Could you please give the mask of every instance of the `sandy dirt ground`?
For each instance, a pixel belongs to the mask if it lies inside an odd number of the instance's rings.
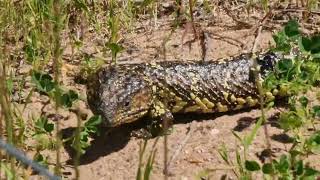
[[[179,179],[183,180],[199,178],[207,170],[211,171],[203,179],[218,179],[227,174],[229,178],[235,178],[228,165],[222,159],[217,150],[225,145],[229,152],[231,160],[235,160],[235,149],[242,150],[240,143],[231,132],[235,131],[241,136],[250,132],[260,114],[260,110],[255,109],[228,114],[218,114],[202,117],[190,115],[176,115],[172,131],[168,137],[168,154],[169,160],[174,157],[169,166],[169,179]],[[201,49],[199,40],[189,43],[195,38],[189,27],[179,27],[173,31],[171,25],[174,19],[174,13],[168,16],[166,7],[160,3],[158,19],[150,18],[141,18],[134,23],[134,31],[121,33],[121,43],[125,50],[118,55],[119,63],[127,63],[172,60],[201,60]],[[139,161],[139,146],[144,140],[129,136],[132,130],[143,126],[143,121],[109,130],[103,129],[103,134],[92,141],[92,145],[81,159],[79,170],[81,179],[135,179]],[[243,8],[231,10],[237,18],[231,17],[226,10],[220,7],[215,7],[210,14],[206,13],[201,5],[195,11],[195,21],[206,34],[207,53],[206,60],[215,60],[237,55],[251,50],[255,38],[254,34],[258,23],[265,15],[259,11],[252,12],[250,16],[240,13]],[[71,57],[71,48],[66,45],[63,57],[63,65],[62,70],[63,84],[69,89],[73,89],[80,93],[82,100],[78,101],[76,106],[90,118],[92,114],[86,103],[86,89],[84,84],[76,83],[75,79],[79,72],[79,66],[82,56]],[[283,107],[270,110],[267,114],[270,119],[266,124],[271,142],[272,152],[276,156],[287,151],[290,146],[290,138],[280,129],[275,121],[277,114]],[[160,137],[158,143],[152,147],[156,139],[149,139],[144,158],[144,162],[152,149],[156,147],[156,156],[151,179],[163,179],[164,159],[164,138]],[[108,62],[111,58],[103,54],[99,43],[103,37],[86,29],[85,42],[80,52],[85,53],[95,58],[101,58]],[[46,96],[35,93],[26,108],[25,117],[36,117],[41,113],[49,115],[54,111],[54,106],[50,104],[43,106],[48,99]],[[273,16],[273,20],[267,22],[260,39],[258,49],[265,50],[273,44],[272,33],[280,28],[282,23],[286,20],[286,15]],[[264,161],[263,153],[266,147],[264,128],[260,128],[258,134],[249,150],[249,159]],[[62,131],[66,137],[73,130],[77,123],[75,114],[61,109],[60,116]],[[72,152],[66,145],[62,150],[63,170],[65,178],[70,179],[74,176]],[[312,166],[320,167],[320,156],[310,157]],[[18,68],[21,74],[28,72],[31,67],[25,66]],[[163,47],[163,41],[168,38],[167,43]],[[312,32],[306,28],[305,32]]]

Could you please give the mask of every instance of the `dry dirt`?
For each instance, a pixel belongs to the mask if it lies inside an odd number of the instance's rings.
[[[229,167],[219,155],[218,150],[224,143],[230,153],[231,160],[235,161],[235,148],[242,152],[238,141],[232,133],[233,130],[242,136],[250,132],[260,114],[260,109],[231,114],[222,114],[203,117],[185,116],[181,115],[177,117],[171,133],[168,137],[168,153],[169,159],[175,156],[169,168],[169,179],[193,179],[206,170],[212,170],[209,174],[210,179],[220,179],[225,173],[230,177],[234,177]],[[134,32],[121,34],[121,43],[124,47],[124,51],[119,56],[119,63],[125,63],[170,60],[186,60],[201,59],[201,49],[198,40],[192,43],[188,43],[194,37],[189,28],[179,27],[170,35],[172,29],[170,25],[173,20],[173,15],[159,15],[155,25],[154,18],[145,18],[134,23]],[[130,132],[136,125],[126,125],[107,132],[103,132],[101,136],[94,139],[92,145],[81,159],[80,166],[80,179],[135,179],[139,160],[139,145],[144,141],[130,136]],[[255,37],[254,33],[259,20],[264,16],[256,11],[249,17],[245,14],[240,14],[238,18],[251,26],[246,26],[234,21],[223,9],[216,10],[210,15],[206,14],[203,9],[197,7],[195,20],[207,34],[207,53],[206,60],[214,60],[231,56],[250,51]],[[77,104],[84,113],[90,117],[91,113],[85,101],[86,87],[82,84],[77,84],[74,80],[79,68],[80,59],[71,60],[71,52],[70,47],[66,46],[63,57],[63,84],[69,89],[73,89],[80,93],[82,98]],[[270,120],[266,125],[271,141],[272,150],[276,156],[286,151],[290,146],[290,142],[282,130],[278,128],[276,122]],[[111,59],[100,52],[99,42],[102,37],[86,30],[85,43],[80,51],[99,58],[103,57],[106,61]],[[164,145],[164,138],[161,136],[155,147],[157,151],[151,179],[163,179]],[[249,158],[261,161],[261,154],[266,148],[266,141],[263,128],[259,128],[258,134],[249,150]],[[268,23],[262,33],[258,49],[267,49],[272,42],[272,33],[282,25],[275,20]],[[32,103],[28,104],[24,117],[37,117],[44,103],[48,98],[42,95],[36,94],[31,99]],[[76,114],[65,110],[60,112],[62,133],[67,134],[76,126]],[[75,175],[72,166],[72,152],[65,146],[62,155],[64,177],[68,179]],[[144,161],[152,149],[155,138],[148,141]],[[54,107],[50,104],[43,108],[43,113],[48,115],[54,111]],[[320,157],[312,157],[312,166],[320,167]],[[280,109],[274,109],[267,113],[269,117],[274,116]],[[166,44],[166,56],[163,52],[163,43],[167,36],[169,40]],[[28,71],[28,67],[20,68],[21,73]],[[177,152],[181,145],[183,150]]]

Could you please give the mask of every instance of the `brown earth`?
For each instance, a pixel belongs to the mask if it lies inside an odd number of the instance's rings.
[[[169,167],[169,179],[192,179],[199,178],[203,174],[205,179],[219,179],[225,174],[235,179],[230,167],[222,159],[217,150],[225,145],[229,151],[231,160],[235,161],[235,150],[243,151],[239,142],[232,133],[233,130],[242,136],[251,132],[255,122],[260,115],[260,110],[253,110],[246,112],[239,112],[232,114],[225,114],[202,117],[186,116],[178,116],[170,134],[168,138],[168,159],[174,158]],[[169,60],[201,60],[201,51],[199,39],[192,43],[187,42],[193,40],[194,36],[188,24],[184,27],[179,27],[170,35],[172,29],[171,24],[174,19],[173,15],[164,15],[160,14],[156,21],[151,17],[143,17],[134,23],[134,31],[122,33],[120,43],[124,46],[124,50],[118,57],[119,63],[126,63]],[[130,131],[136,127],[135,125],[126,125],[104,133],[92,141],[92,145],[81,159],[79,170],[81,179],[135,179],[139,161],[139,145],[144,141],[130,136]],[[215,60],[219,58],[224,58],[251,51],[258,22],[265,15],[259,10],[255,10],[247,16],[242,8],[231,11],[238,17],[237,22],[220,7],[215,7],[209,15],[199,6],[195,11],[195,20],[207,35],[207,53],[206,60]],[[89,117],[92,115],[86,103],[85,85],[75,83],[75,77],[79,71],[79,57],[71,58],[71,47],[66,46],[63,56],[64,64],[62,68],[63,83],[67,89],[73,89],[80,93],[82,100],[77,102],[78,108]],[[272,119],[266,125],[271,142],[272,151],[277,155],[286,152],[290,146],[290,142],[287,136]],[[109,62],[110,57],[102,53],[100,44],[104,37],[91,32],[86,28],[84,45],[79,51]],[[24,117],[38,117],[41,112],[48,115],[54,113],[54,106],[50,104],[44,107],[44,103],[49,99],[45,96],[35,93],[26,107]],[[266,49],[272,44],[272,31],[276,31],[288,19],[284,18],[277,20],[275,15],[274,19],[267,22],[259,41],[259,50]],[[164,159],[164,138],[160,137],[158,142],[155,146],[156,154],[154,166],[151,179],[163,179]],[[260,128],[254,141],[249,150],[249,159],[261,161],[261,154],[266,148],[266,138],[264,132],[264,128]],[[77,116],[73,113],[62,109],[59,114],[63,133],[68,134],[76,126]],[[66,146],[62,153],[62,157],[65,177],[70,180],[74,175],[72,163],[71,152]],[[156,138],[148,141],[144,161],[146,160],[153,147]],[[315,156],[310,158],[312,166],[320,168],[320,156]],[[26,65],[18,68],[21,74],[27,72],[31,68]],[[273,109],[268,112],[268,117],[275,116],[280,109]],[[165,46],[166,56],[163,52],[164,46],[162,45],[167,36],[168,40]],[[303,30],[308,33],[318,29],[306,28]],[[53,160],[54,154],[48,153]]]

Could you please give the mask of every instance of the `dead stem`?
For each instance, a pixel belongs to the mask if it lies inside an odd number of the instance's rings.
[[[258,64],[256,59],[257,57],[256,52],[257,54],[257,50],[258,42],[260,42],[260,37],[263,27],[266,22],[266,18],[267,20],[272,14],[272,9],[270,9],[264,17],[259,23],[259,27],[256,31],[256,33],[254,43],[251,51],[252,55],[254,71],[255,79],[256,82],[259,95],[260,106],[261,112],[261,116],[263,123],[265,137],[266,141],[266,145],[268,150],[271,150],[271,145],[269,137],[268,129],[267,129],[265,112],[264,107],[265,102],[264,99],[264,92],[258,71]],[[270,161],[271,163],[272,158],[270,155]]]
[[[10,144],[14,144],[14,120],[12,116],[11,104],[9,98],[8,94],[7,79],[7,68],[10,64],[9,58],[8,54],[10,54],[9,49],[8,49],[6,40],[2,39],[2,37],[6,37],[8,36],[8,32],[7,27],[1,27],[0,31],[1,33],[0,45],[2,46],[0,56],[0,95],[0,104],[2,116],[4,117],[5,123],[5,132],[7,135],[7,142]],[[7,155],[7,160],[9,160],[10,164],[11,171],[13,175],[14,178],[15,176],[16,169],[15,166],[15,158],[11,156]],[[5,5],[9,12],[5,12],[4,14],[9,13],[11,6],[10,1],[5,1]],[[2,18],[4,22],[10,21],[10,16],[7,16]]]
[[[82,129],[81,126],[81,116],[79,111],[78,109],[76,113],[77,115],[77,122],[76,135],[75,139],[76,147],[76,155],[74,161],[75,177],[76,180],[78,180],[80,177],[79,167],[80,157],[81,153],[80,155],[81,148],[80,141],[80,133]]]
[[[193,0],[189,0],[189,11],[191,19],[192,28],[194,35],[194,39],[198,39],[198,36],[194,22],[193,9],[193,5],[194,1]]]
[[[181,143],[180,143],[171,157],[167,165],[168,169],[170,168],[173,162],[175,162],[176,158],[178,157],[182,150],[185,146],[189,139],[193,133],[194,131],[195,123],[191,123],[188,128],[187,134],[186,135],[183,139]]]
[[[163,122],[164,136],[164,169],[163,171],[165,176],[164,177],[165,180],[169,179],[168,178],[169,171],[168,167],[169,169],[168,162],[168,137],[167,132],[168,134],[168,121],[166,118]]]
[[[54,76],[54,80],[55,84],[59,87],[60,81],[59,83],[60,67],[60,56],[61,52],[60,45],[61,47],[60,33],[61,13],[61,2],[58,0],[53,2],[53,13],[55,20],[53,30],[54,45],[53,50],[53,60]],[[61,143],[60,127],[60,123],[58,119],[56,121],[56,139],[57,143],[56,156],[56,161],[55,172],[57,175],[61,175],[61,159],[60,154],[62,142]],[[60,105],[59,99],[60,93],[58,89],[59,88],[56,88],[55,95],[55,99],[56,103],[55,106],[56,114],[58,114],[58,110]]]

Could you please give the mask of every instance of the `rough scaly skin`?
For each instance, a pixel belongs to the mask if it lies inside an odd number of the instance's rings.
[[[100,69],[97,73],[92,75],[88,84],[88,103],[93,112],[102,116],[104,120],[104,125],[112,127],[127,123],[133,122],[146,115],[151,115],[151,117],[163,119],[168,118],[172,118],[172,113],[185,113],[189,112],[200,113],[208,113],[232,111],[244,108],[253,107],[258,104],[258,94],[252,70],[252,66],[253,62],[248,54],[244,54],[229,60],[201,62],[203,61],[168,61],[145,64],[134,64],[118,65],[114,67],[108,67]],[[267,53],[258,57],[257,61],[260,66],[260,74],[262,78],[273,68],[279,57],[272,53]],[[271,98],[275,95],[269,92],[266,97]]]

